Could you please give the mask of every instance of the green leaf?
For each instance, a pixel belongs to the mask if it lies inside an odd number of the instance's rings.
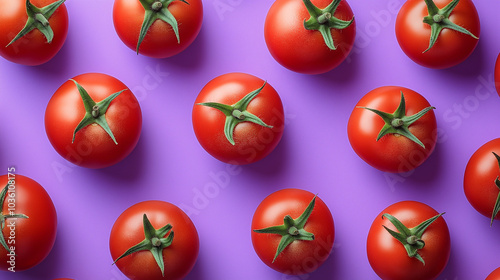
[[[425,230],[435,221],[445,213],[441,213],[437,215],[436,215],[433,217],[427,220],[426,220],[417,226],[412,229],[412,233],[419,238],[421,238]]]
[[[144,240],[130,248],[115,260],[113,263],[114,264],[121,259],[132,254],[140,251],[149,250],[152,248],[151,242],[148,240]]]
[[[258,117],[248,111],[243,111],[242,113],[244,117],[244,121],[246,121],[254,123],[264,127],[271,128],[273,128],[273,126],[268,125],[265,123]]]
[[[284,235],[281,239],[279,244],[275,255],[272,262],[274,263],[274,262],[278,256],[286,247],[292,243],[295,239],[293,236],[289,235]]]
[[[158,13],[158,18],[164,21],[169,24],[172,28],[175,34],[178,44],[180,44],[180,40],[178,26],[177,20],[175,18],[168,9],[163,9],[159,12]]]
[[[302,214],[296,220],[296,225],[298,228],[302,228],[304,227],[312,212],[314,208],[317,195],[315,195]]]
[[[233,117],[229,116],[227,116],[225,121],[224,132],[225,135],[227,140],[233,145],[235,145],[234,136],[234,131],[236,126],[240,121],[237,119]]]
[[[152,10],[145,10],[145,17],[144,17],[140,32],[136,49],[136,53],[139,54],[139,48],[147,33],[147,32],[153,23],[157,18],[155,14]]]
[[[233,108],[242,111],[242,112],[247,110],[247,108],[250,103],[262,90],[265,86],[267,82],[265,81],[263,85],[259,88],[247,94],[240,100],[233,105]]]
[[[288,229],[287,227],[283,225],[278,225],[280,226],[274,226],[262,229],[258,229],[252,230],[257,233],[262,233],[277,234],[284,235],[288,234]]]
[[[165,266],[163,258],[163,249],[156,247],[152,247],[151,250],[150,250],[154,258],[162,273],[163,278],[164,276],[164,272]]]
[[[407,237],[411,235],[411,231],[404,225],[395,217],[387,213],[386,213],[382,215],[383,217],[388,219],[396,228],[399,232],[405,236],[405,241]]]

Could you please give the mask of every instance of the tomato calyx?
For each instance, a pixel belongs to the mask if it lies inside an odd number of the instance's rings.
[[[293,242],[297,240],[310,241],[314,240],[314,234],[304,230],[305,225],[314,208],[315,202],[317,196],[316,194],[312,200],[301,215],[296,219],[290,218],[292,217],[288,215],[284,217],[284,224],[279,226],[272,226],[267,228],[261,229],[253,230],[254,232],[259,233],[278,234],[282,236],[275,255],[272,262],[274,262],[279,255],[289,245]]]
[[[332,36],[331,29],[344,29],[350,26],[354,20],[354,16],[350,21],[345,21],[337,18],[333,16],[341,1],[342,0],[333,0],[326,8],[322,9],[317,7],[309,0],[303,0],[303,4],[304,3],[311,17],[307,20],[304,20],[304,27],[308,30],[315,30],[319,31],[322,35],[326,45],[332,50],[336,50]]]
[[[396,134],[404,136],[411,140],[423,148],[426,146],[415,136],[409,131],[409,126],[419,119],[424,115],[431,110],[435,109],[435,107],[430,106],[423,109],[419,112],[411,116],[406,116],[406,108],[404,95],[401,90],[401,100],[399,105],[395,112],[391,114],[374,109],[361,106],[356,106],[359,108],[366,109],[375,113],[381,117],[385,122],[377,137],[376,141],[388,134]]]
[[[95,123],[102,127],[106,132],[112,139],[117,146],[118,144],[109,126],[105,117],[105,114],[111,102],[126,89],[120,91],[112,94],[101,101],[96,103],[89,95],[87,91],[76,81],[72,79],[69,79],[74,82],[78,90],[84,104],[85,110],[86,111],[85,115],[75,129],[73,135],[72,143],[74,143],[75,138],[78,131],[91,124]]]
[[[265,123],[258,117],[246,110],[250,103],[262,90],[265,86],[267,82],[265,82],[260,88],[253,91],[244,96],[241,100],[232,105],[223,104],[214,102],[209,102],[199,103],[195,104],[209,107],[214,108],[220,111],[226,115],[224,130],[225,135],[227,140],[233,145],[235,145],[234,136],[234,130],[237,124],[246,121],[250,122],[269,128],[273,128],[273,126],[268,125]]]
[[[141,28],[137,45],[136,50],[137,54],[139,54],[140,45],[144,39],[149,29],[152,25],[157,19],[161,20],[165,22],[171,26],[176,36],[178,44],[180,44],[180,40],[178,27],[178,23],[176,19],[168,9],[168,7],[172,2],[176,1],[180,1],[184,3],[190,5],[186,0],[139,0],[145,10],[145,14],[143,22]]]
[[[392,230],[385,226],[383,226],[392,236],[402,243],[407,252],[409,257],[418,259],[425,266],[425,262],[422,257],[418,254],[418,250],[419,250],[425,247],[425,242],[421,239],[424,232],[431,224],[445,213],[441,213],[425,221],[413,228],[408,228],[403,224],[395,217],[387,213],[382,215],[382,218],[387,218],[396,228],[398,232]]]
[[[154,258],[162,273],[163,278],[165,266],[163,258],[163,250],[171,245],[173,241],[174,235],[174,231],[172,230],[172,226],[168,224],[161,228],[157,230],[153,227],[146,214],[143,214],[143,223],[145,238],[144,240],[130,248],[115,260],[113,263],[114,264],[121,259],[136,252],[148,250],[152,253]]]
[[[490,223],[490,227],[492,226],[494,219],[498,214],[500,211],[500,191],[499,193],[496,200],[492,214],[491,220]],[[496,187],[500,190],[500,178],[497,176],[496,180],[495,178],[495,183]],[[499,156],[494,152],[492,152],[493,154],[496,158],[500,169],[500,156]]]
[[[21,31],[12,39],[6,47],[7,47],[33,30],[38,29],[46,38],[49,44],[52,42],[54,34],[52,29],[49,24],[48,20],[52,15],[66,0],[57,1],[46,6],[41,8],[39,8],[31,4],[30,0],[26,0],[26,10],[28,17],[25,25]]]
[[[424,0],[426,4],[429,16],[424,17],[423,22],[431,26],[431,33],[430,42],[428,47],[423,53],[427,52],[433,47],[437,40],[441,31],[445,28],[451,29],[456,31],[470,36],[475,39],[479,38],[466,29],[452,22],[449,18],[453,10],[458,4],[459,0],[454,0],[440,10],[432,0]]]
[[[13,219],[22,218],[26,219],[30,218],[27,215],[23,214],[15,214],[13,211],[9,210],[8,214],[4,214],[2,211],[7,194],[9,185],[9,183],[7,183],[7,184],[0,193],[0,244],[5,248],[7,252],[11,251],[9,248],[3,235],[3,229],[5,228],[6,224],[6,219]]]

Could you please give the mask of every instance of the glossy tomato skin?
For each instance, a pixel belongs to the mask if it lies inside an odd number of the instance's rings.
[[[223,162],[242,165],[251,163],[261,160],[273,151],[281,139],[284,131],[284,112],[281,100],[275,89],[268,82],[262,90],[250,103],[247,110],[258,117],[267,124],[274,127],[270,128],[248,122],[239,123],[234,130],[235,145],[231,144],[224,135],[225,114],[216,109],[196,104],[207,102],[215,102],[232,105],[249,93],[259,88],[264,84],[264,80],[248,74],[240,73],[228,73],[215,78],[205,85],[196,99],[192,114],[193,126],[197,139],[205,150],[214,157]]]
[[[37,265],[47,257],[53,246],[56,238],[57,226],[57,214],[53,203],[49,195],[42,186],[30,178],[16,174],[15,177],[6,175],[0,176],[0,188],[3,189],[11,179],[15,178],[12,190],[14,197],[10,197],[10,193],[7,194],[2,210],[2,214],[9,214],[9,203],[8,199],[15,199],[15,213],[27,215],[29,218],[6,219],[6,225],[10,224],[11,221],[15,222],[15,235],[14,243],[10,244],[8,239],[6,239],[8,246],[15,246],[15,271],[20,271],[29,269]],[[11,260],[4,247],[0,246],[0,270],[7,270],[12,266],[7,262]],[[4,237],[11,236],[11,229],[7,226],[2,231]]]
[[[178,42],[172,27],[165,22],[157,19],[152,25],[141,44],[139,49],[139,53],[154,58],[165,58],[173,56],[185,50],[195,39],[199,33],[201,28],[203,17],[203,8],[201,0],[187,0],[189,5],[179,1],[175,1],[170,4],[168,8],[172,15],[177,19],[179,31],[180,45]],[[115,0],[113,10],[113,20],[116,32],[125,45],[136,52],[137,44],[145,12],[144,8],[138,0]]]
[[[28,18],[26,11],[26,1],[0,0],[0,33],[0,55],[9,61],[20,64],[32,66],[39,65],[47,62],[55,56],[62,47],[66,39],[68,31],[68,14],[64,3],[59,7],[49,19],[49,23],[54,33],[53,39],[51,43],[47,43],[46,37],[37,29],[33,30],[6,48],[10,42],[24,27]],[[31,0],[32,4],[37,7],[43,7],[57,1],[55,0]]]
[[[408,0],[401,8],[396,19],[396,37],[401,48],[406,55],[415,62],[425,67],[439,69],[448,68],[456,65],[464,61],[473,51],[479,41],[471,36],[448,29],[443,29],[440,34],[434,46],[428,52],[422,53],[428,48],[431,34],[431,26],[423,22],[424,17],[428,15],[428,10],[423,0]],[[463,27],[479,38],[480,32],[480,25],[479,16],[475,7],[471,0],[461,0],[451,14],[449,19],[454,23]],[[441,9],[451,2],[451,0],[434,0],[434,3]]]
[[[488,142],[479,148],[470,158],[465,170],[464,179],[464,192],[470,204],[481,214],[491,219],[495,203],[498,196],[499,190],[495,183],[495,179],[500,175],[500,168],[497,160],[493,153],[494,152],[498,155],[500,155],[500,138],[498,138]],[[500,212],[495,218],[496,220],[500,220]]]
[[[174,236],[172,244],[163,250],[163,255],[165,266],[165,277],[163,278],[159,267],[150,251],[143,251],[137,252],[123,258],[116,262],[117,267],[130,279],[143,280],[172,280],[183,279],[192,269],[196,261],[199,250],[199,239],[197,231],[194,225],[188,216],[178,207],[170,203],[162,201],[145,201],[136,204],[125,210],[117,219],[111,230],[109,245],[112,258],[114,261],[131,247],[144,240],[143,215],[146,214],[154,228],[158,229],[170,223],[174,232]]]
[[[495,65],[494,74],[495,87],[498,94],[500,95],[500,54],[499,54],[496,61]]]
[[[500,267],[496,269],[489,274],[485,280],[500,280]]]
[[[138,101],[128,87],[115,78],[105,74],[95,73],[87,73],[72,78],[84,88],[95,102],[99,102],[114,93],[126,89],[111,102],[106,113],[106,119],[110,128],[114,135],[118,144],[114,143],[111,137],[106,133],[102,127],[96,124],[92,124],[77,132],[74,143],[72,143],[74,130],[86,114],[82,99],[74,82],[69,80],[59,87],[50,100],[47,106],[45,116],[45,126],[47,135],[54,149],[67,160],[79,166],[90,168],[104,168],[118,163],[131,153],[138,142],[142,126],[142,114]]]
[[[268,12],[265,23],[264,33],[267,46],[271,54],[278,63],[292,71],[307,74],[319,74],[327,72],[335,68],[343,62],[350,52],[354,43],[356,29],[354,21],[347,29],[331,31],[336,50],[330,50],[327,46],[320,32],[312,30],[306,30],[304,26],[304,20],[308,20],[310,16],[302,0],[276,0]],[[342,0],[333,16],[346,21],[353,19],[353,13],[350,7],[346,1]],[[313,4],[322,9],[329,5],[333,1],[329,0],[312,0]]]
[[[430,155],[434,149],[437,139],[437,124],[435,115],[432,109],[418,120],[409,126],[409,130],[425,145],[425,149],[406,137],[395,134],[389,134],[376,141],[378,135],[385,123],[381,117],[374,113],[366,109],[358,108],[358,106],[367,107],[389,113],[393,113],[399,105],[401,98],[401,91],[403,92],[406,104],[406,116],[415,114],[425,108],[430,106],[429,102],[420,94],[412,90],[403,87],[395,86],[384,86],[371,91],[361,98],[352,112],[348,122],[348,134],[349,140],[353,149],[359,157],[372,166],[384,172],[400,173],[412,170],[422,164]]]
[[[425,247],[417,251],[425,262],[424,266],[418,259],[409,257],[403,245],[388,232],[383,226],[385,226],[397,232],[397,230],[388,219],[381,217],[385,212],[395,217],[400,221],[408,228],[412,228],[429,219],[439,214],[434,209],[423,203],[412,201],[403,201],[394,204],[383,210],[375,219],[370,228],[367,239],[367,254],[370,265],[379,277],[384,280],[427,280],[436,279],[444,269],[449,259],[451,244],[449,230],[444,218],[440,217],[425,230],[422,239],[425,243]]]
[[[252,231],[251,236],[254,249],[257,254],[262,261],[271,268],[279,272],[292,275],[298,275],[313,272],[326,261],[332,250],[335,236],[334,221],[331,213],[326,204],[317,196],[314,208],[304,227],[306,231],[314,234],[315,238],[313,241],[295,241],[291,244],[272,262],[276,252],[281,236],[277,234],[271,234],[257,233],[252,230],[267,228],[273,226],[283,225],[285,215],[289,215],[294,219],[298,218],[303,212],[314,197],[312,193],[304,190],[296,189],[284,189],[273,193],[264,199],[257,208],[254,214],[251,227]]]

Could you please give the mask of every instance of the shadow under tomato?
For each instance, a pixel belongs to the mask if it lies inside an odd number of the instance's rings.
[[[205,258],[201,256],[201,251],[196,261],[195,265],[189,274],[183,279],[188,280],[202,280],[209,279],[206,272],[204,272],[203,265],[204,265],[203,262]]]
[[[441,274],[439,275],[438,279],[451,280],[453,280],[458,279],[459,273],[459,267],[463,266],[464,265],[460,263],[454,253],[453,249],[451,249],[450,256],[449,260],[445,268]]]
[[[483,41],[479,40],[478,44],[473,52],[466,60],[459,64],[455,66],[445,69],[440,70],[438,69],[434,71],[441,71],[445,75],[452,75],[456,78],[460,78],[460,80],[467,79],[477,80],[478,76],[485,71],[485,73],[493,73],[493,69],[486,69],[484,68],[491,63],[485,63],[485,61],[490,61],[494,64],[496,57],[487,58],[485,55],[485,47]]]
[[[360,70],[359,58],[359,54],[351,52],[347,57],[340,65],[328,72],[322,74],[316,75],[307,75],[315,78],[325,80],[329,82],[347,84],[351,83],[356,80],[357,74]]]
[[[334,242],[334,247],[331,252],[331,253],[328,258],[318,269],[313,272],[309,274],[308,273],[309,278],[300,278],[300,275],[298,279],[331,279],[333,280],[340,279],[335,277],[335,275],[338,275],[339,267],[339,259],[340,255],[338,251],[335,247],[336,242],[335,244]]]
[[[30,279],[54,279],[58,277],[54,277],[59,274],[59,270],[61,267],[61,263],[64,263],[63,257],[65,249],[62,242],[58,237],[60,233],[59,227],[58,229],[56,239],[53,247],[51,251],[47,257],[39,264],[31,269],[25,271],[19,272],[16,271],[16,275],[18,273],[21,275],[30,276]],[[0,272],[0,279],[4,279],[2,274]],[[8,280],[8,277],[4,278]]]
[[[37,72],[37,75],[52,77],[66,77],[69,70],[69,66],[70,66],[73,54],[70,52],[75,50],[75,48],[71,46],[72,42],[71,38],[68,35],[68,37],[64,44],[57,54],[53,58],[47,62],[41,65],[30,67],[28,68]]]
[[[425,187],[424,186],[435,187],[432,183],[441,173],[443,164],[443,151],[439,143],[437,143],[435,149],[426,161],[412,171],[405,174],[400,175],[412,182],[417,182],[419,186]]]
[[[244,169],[253,172],[258,173],[261,178],[267,179],[270,177],[278,177],[285,172],[287,165],[289,161],[289,149],[286,128],[280,142],[277,146],[268,156],[261,160],[257,162],[243,166]]]
[[[127,184],[111,184],[122,187],[124,185],[138,186],[141,184],[131,184],[140,180],[141,180],[141,177],[145,171],[145,166],[146,160],[145,155],[147,147],[146,146],[147,141],[144,139],[145,133],[141,133],[140,139],[135,148],[127,157],[120,162],[112,166],[105,168],[95,170],[102,176],[112,177],[116,181],[127,182]]]
[[[188,71],[195,68],[199,68],[203,63],[205,59],[206,55],[206,36],[204,31],[205,27],[203,25],[197,37],[190,46],[180,53],[171,57],[166,58],[162,59],[148,58],[153,62],[157,62],[165,66],[170,71]]]

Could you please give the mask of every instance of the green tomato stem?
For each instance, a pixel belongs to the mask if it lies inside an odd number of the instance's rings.
[[[318,22],[321,24],[323,24],[327,23],[332,16],[332,14],[328,12],[325,13],[318,17]]]
[[[163,5],[160,1],[157,1],[153,3],[151,7],[152,10],[156,12],[160,11],[162,9]]]
[[[444,16],[440,14],[437,14],[433,16],[433,19],[435,23],[439,23],[442,22],[442,21],[445,17]]]

